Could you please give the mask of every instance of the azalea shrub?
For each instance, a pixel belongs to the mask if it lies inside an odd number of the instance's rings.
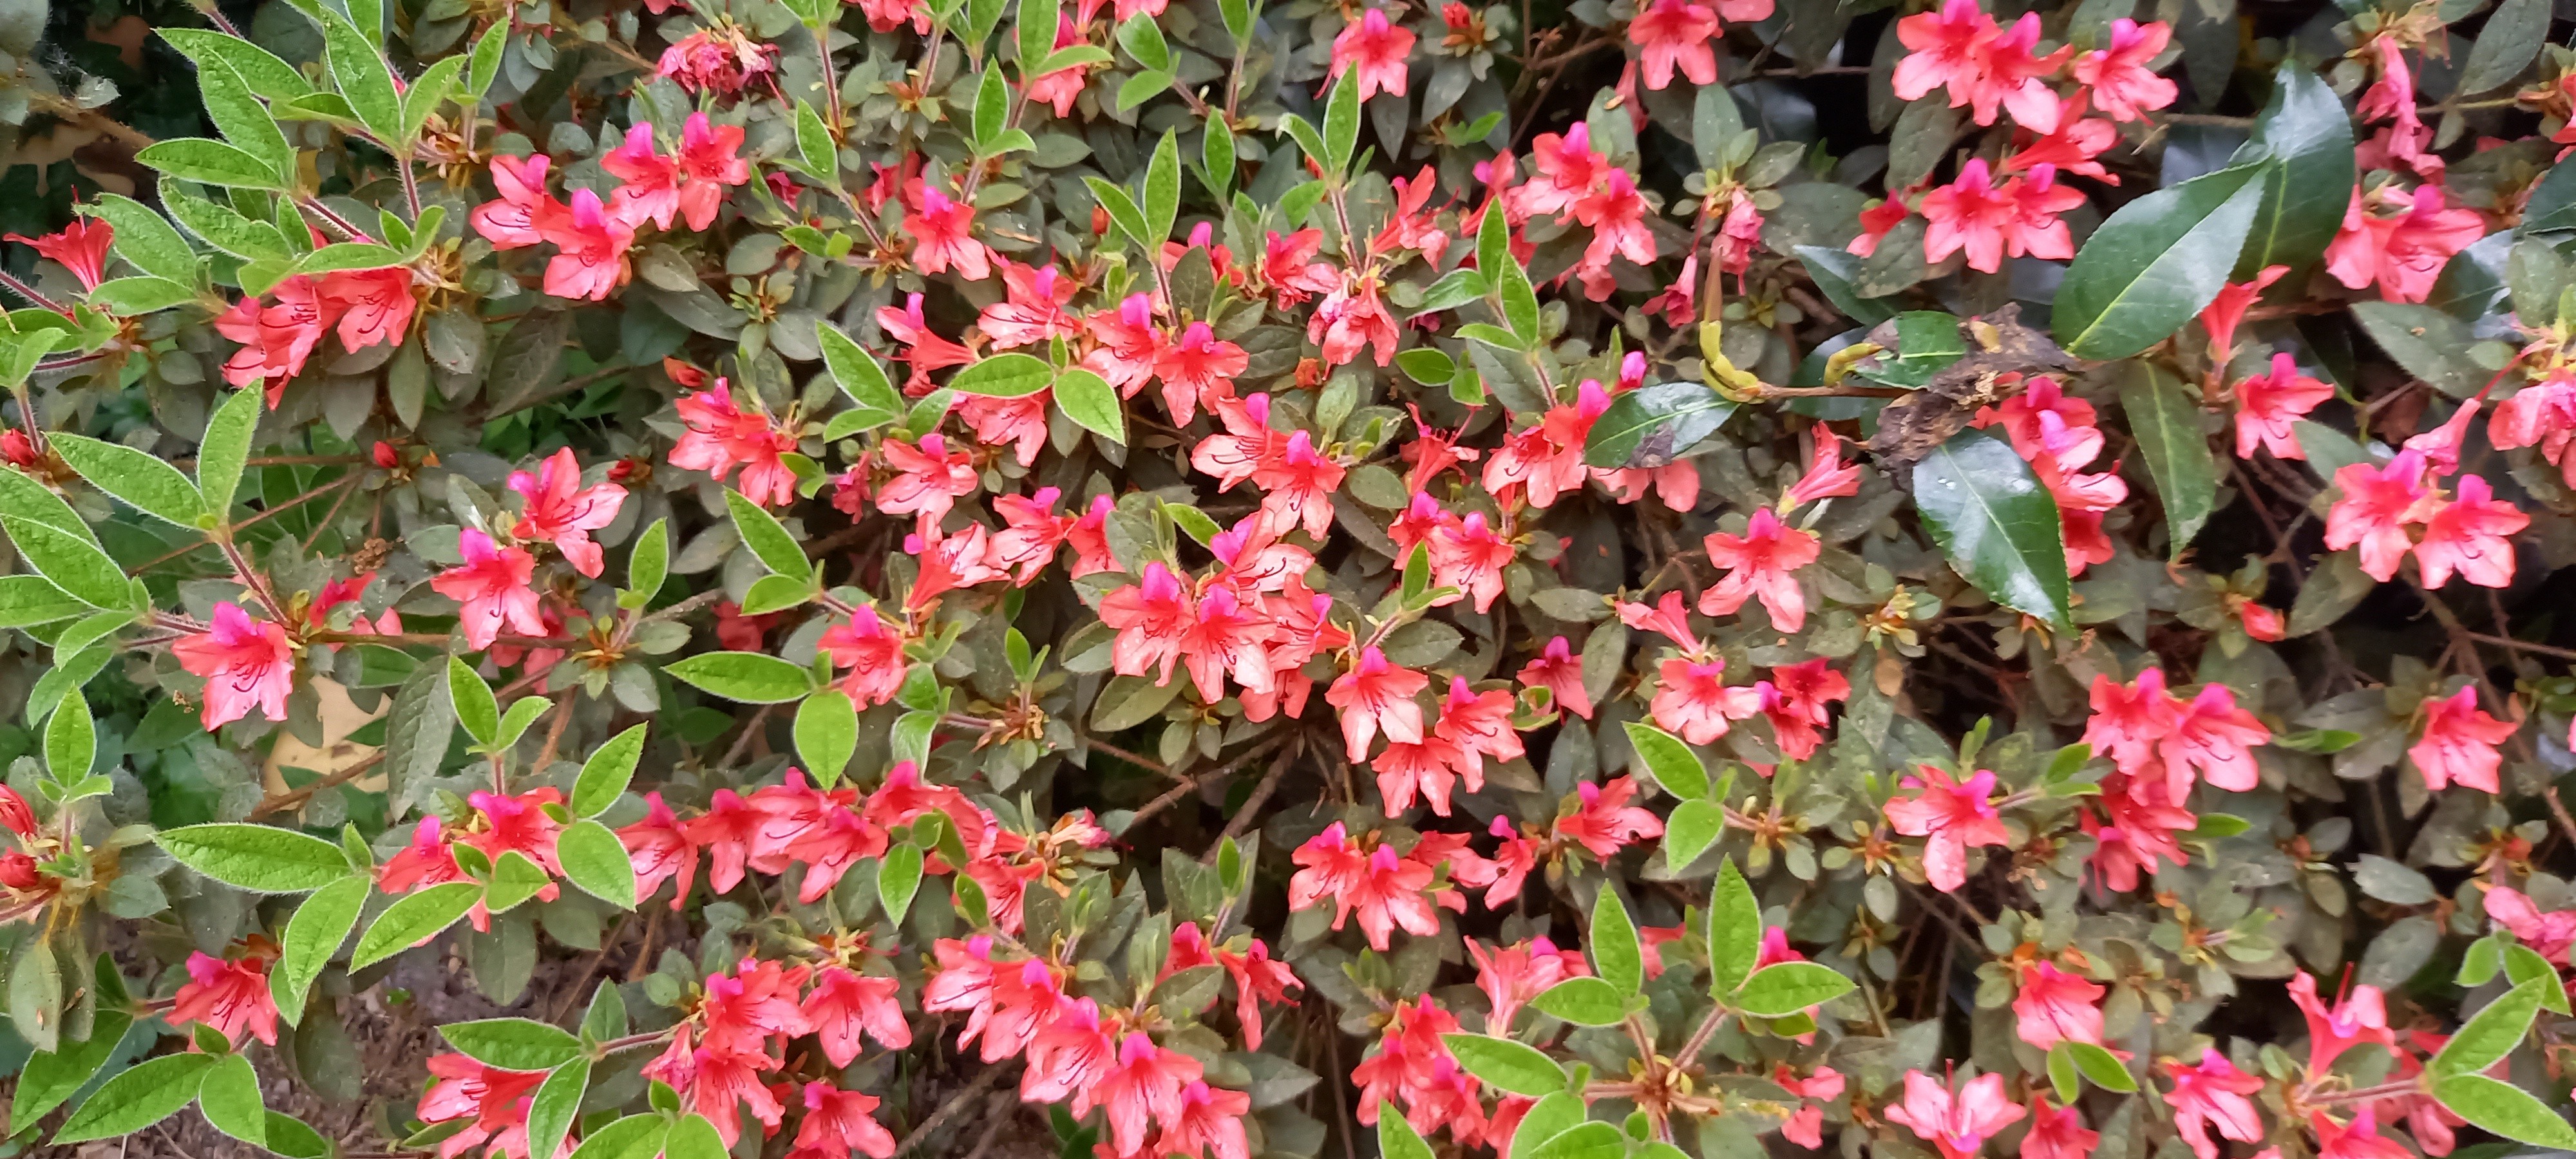
[[[1740,1159],[1826,1150],[1849,1159],[2380,1159],[2569,1150],[2576,673],[2576,163],[2576,57],[2549,0],[1999,2],[1166,0],[278,0],[171,12],[147,47],[194,88],[198,134],[151,133],[19,4],[0,14],[20,133],[73,124],[133,150],[127,190],[90,185],[55,232],[10,235],[0,347],[0,756],[8,1147],[206,1155],[813,1159],[929,1154]],[[387,1023],[419,1026],[424,1049],[358,1062]]]

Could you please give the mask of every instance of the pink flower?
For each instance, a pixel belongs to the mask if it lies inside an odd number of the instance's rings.
[[[12,232],[5,235],[5,240],[20,242],[31,246],[43,257],[61,264],[78,279],[85,290],[95,290],[104,280],[104,265],[114,238],[114,230],[106,221],[77,218],[60,231],[40,237],[30,237]]]
[[[2042,961],[2022,969],[2013,1008],[2018,1020],[2017,1031],[2023,1042],[2044,1051],[2066,1041],[2101,1045],[2103,1013],[2097,1004],[2105,993],[2105,987],[2059,969],[2054,963]]]
[[[2417,741],[2406,753],[2423,776],[2428,789],[2438,791],[2454,783],[2492,793],[2499,792],[2498,770],[2502,759],[2495,747],[2511,737],[2517,725],[2493,717],[2478,706],[2475,687],[2465,686],[2446,697],[2430,697],[2423,702],[2424,722]]]
[[[1789,488],[1783,500],[1792,509],[1824,498],[1857,495],[1860,487],[1860,468],[1856,465],[1845,466],[1840,459],[1841,441],[1829,426],[1819,423],[1810,428],[1812,447],[1809,465],[1800,479]]]
[[[668,461],[677,468],[705,471],[721,482],[737,464],[744,469],[738,485],[745,497],[762,506],[782,505],[795,497],[795,476],[782,457],[796,448],[795,436],[775,428],[766,414],[742,411],[731,397],[727,380],[718,378],[713,390],[699,391],[681,397],[674,405],[688,431],[671,448]]]
[[[1336,679],[1326,693],[1326,702],[1340,711],[1340,718],[1350,757],[1355,761],[1366,759],[1370,742],[1382,730],[1390,742],[1419,743],[1423,738],[1421,708],[1412,698],[1429,683],[1424,674],[1392,665],[1379,648],[1364,648],[1356,666]]]
[[[2366,1104],[2357,1111],[2350,1125],[2338,1124],[2325,1110],[2312,1111],[2310,1123],[2318,1136],[2318,1159],[2413,1159],[2415,1150],[2378,1132],[2374,1108]]]
[[[208,630],[172,643],[172,651],[184,670],[207,678],[200,720],[208,730],[244,717],[256,706],[269,721],[287,720],[285,699],[293,690],[294,652],[281,625],[252,619],[239,605],[227,601],[216,604]]]
[[[905,641],[900,631],[872,607],[861,607],[845,624],[836,624],[826,629],[817,646],[831,655],[835,666],[851,668],[839,687],[861,707],[888,703],[899,691],[909,664],[904,655]]]
[[[1407,59],[1417,40],[1415,32],[1390,22],[1384,10],[1373,8],[1364,13],[1359,21],[1348,25],[1333,39],[1330,76],[1336,80],[1355,67],[1358,71],[1358,97],[1363,103],[1380,91],[1403,97],[1407,92]]]
[[[2518,940],[2554,963],[2567,961],[2570,948],[2576,946],[2576,910],[2562,910],[2545,913],[2524,893],[2505,886],[2492,886],[2487,892],[2484,907],[2488,916],[2515,935]]]
[[[2172,29],[2161,20],[2142,25],[2122,16],[2111,23],[2107,48],[2077,56],[2072,67],[2073,78],[2087,90],[2096,104],[2115,121],[2143,120],[2146,111],[2165,108],[2178,97],[2177,84],[2156,74],[2147,66],[2167,48]]]
[[[987,246],[971,236],[974,218],[974,207],[954,201],[941,191],[927,187],[917,180],[908,183],[906,201],[913,208],[903,217],[902,230],[916,242],[912,261],[925,274],[938,274],[954,269],[960,278],[970,281],[983,281],[991,276],[991,253]]]
[[[2030,1107],[2032,1122],[2020,1146],[2018,1159],[2089,1159],[2100,1139],[2099,1133],[2084,1128],[2081,1114],[2074,1107],[2051,1107],[2043,1096],[2034,1095]]]
[[[2063,65],[2074,52],[2070,45],[2045,56],[2032,55],[2041,30],[2038,13],[2024,13],[2009,29],[1982,42],[1976,49],[1978,72],[1967,95],[1977,125],[1993,125],[2000,109],[2008,109],[2018,124],[2042,136],[2055,132],[2062,107],[2055,92],[2042,80]],[[1961,104],[1956,80],[1951,83],[1952,107]]]
[[[1891,80],[1895,95],[1908,102],[1924,97],[1935,88],[1950,87],[1952,107],[1964,105],[1981,72],[1980,49],[1999,31],[1992,17],[1981,10],[1976,0],[1946,0],[1937,10],[1904,17],[1895,25],[1899,40],[1910,52],[1898,61]]]
[[[2197,818],[2186,810],[2157,802],[2140,802],[2132,794],[2112,793],[2098,799],[2106,817],[2097,820],[2089,810],[2078,817],[2082,832],[2096,841],[2097,849],[2087,864],[2097,873],[2105,889],[2123,894],[2138,889],[2141,873],[2154,873],[2159,860],[2179,866],[2189,861],[2176,836],[2197,826]]]
[[[2333,387],[2300,373],[2290,355],[2284,351],[2273,355],[2270,373],[2241,380],[2234,387],[2238,410],[2234,420],[2238,458],[2250,458],[2258,445],[2267,448],[2280,459],[2305,459],[2305,453],[2292,427],[2318,405],[2334,396]]]
[[[1698,661],[1677,657],[1664,660],[1659,667],[1660,687],[1650,701],[1649,711],[1656,724],[1697,746],[1711,743],[1731,730],[1731,722],[1748,718],[1761,711],[1762,695],[1757,686],[1728,686],[1724,681],[1725,664],[1721,658]]]
[[[2433,509],[2425,522],[2422,538],[2413,548],[2425,588],[2438,589],[2455,574],[2471,583],[2491,588],[2507,587],[2512,581],[2516,557],[2510,537],[2523,531],[2531,522],[2528,516],[2510,503],[2491,499],[2491,487],[2483,477],[2473,474],[2460,477],[2456,499]]]
[[[2367,985],[2353,987],[2329,1009],[2319,998],[2315,977],[2302,970],[2291,979],[2288,988],[2292,999],[2306,1017],[2310,1038],[2309,1072],[2313,1076],[2323,1076],[2348,1047],[2364,1043],[2376,1043],[2393,1051],[2398,1049],[2386,1015],[2383,996],[2378,988]]]
[[[2567,454],[2571,441],[2576,441],[2576,374],[2562,368],[2551,372],[2542,381],[2525,386],[2499,404],[2489,423],[2489,439],[2499,450],[2538,445],[2545,460],[2560,467],[2562,477],[2576,488],[2576,457]]]
[[[478,206],[469,217],[477,232],[500,250],[533,246],[543,240],[538,230],[539,221],[566,211],[546,191],[550,158],[542,152],[522,159],[505,154],[494,155],[488,168],[500,197]]]
[[[1646,87],[1659,90],[1669,86],[1677,69],[1694,85],[1709,85],[1717,82],[1716,60],[1709,41],[1722,30],[1718,15],[1709,8],[1686,0],[1653,0],[1629,23],[1629,40],[1641,48],[1640,63]]]
[[[1244,1122],[1251,1110],[1248,1093],[1211,1087],[1204,1080],[1194,1080],[1182,1089],[1177,1105],[1166,1119],[1156,1145],[1159,1154],[1191,1156],[1210,1155],[1215,1159],[1249,1159],[1250,1153]]]
[[[809,1021],[833,1066],[846,1066],[860,1054],[862,1032],[885,1048],[898,1050],[910,1046],[913,1036],[896,996],[902,986],[899,978],[866,976],[834,964],[817,971],[814,988],[802,1002]]]
[[[225,337],[244,344],[223,366],[225,381],[239,388],[264,381],[267,405],[273,410],[282,398],[286,382],[298,375],[332,321],[329,304],[320,297],[318,284],[308,276],[296,275],[278,283],[270,292],[275,302],[263,308],[256,298],[245,297],[213,322],[216,330]]]
[[[1794,573],[1819,558],[1821,547],[1814,533],[1785,526],[1768,507],[1755,510],[1742,537],[1719,531],[1706,536],[1705,545],[1710,564],[1727,572],[1701,595],[1697,609],[1706,616],[1734,615],[1748,599],[1758,598],[1778,631],[1793,633],[1803,628],[1807,605]]]
[[[479,1148],[516,1159],[526,1159],[529,1151],[525,1125],[532,1094],[548,1075],[544,1071],[520,1072],[495,1069],[458,1053],[432,1056],[425,1066],[434,1079],[416,1106],[415,1114],[424,1124],[440,1124],[470,1118],[470,1124],[438,1145],[442,1159],[451,1159]]]
[[[2179,802],[2186,797],[2192,771],[2197,770],[2212,787],[2232,792],[2252,791],[2260,781],[2259,769],[2250,748],[2271,741],[2270,731],[2250,713],[2237,706],[2233,692],[2225,685],[2211,682],[2179,710],[2173,729],[2161,741],[2161,754],[2166,768],[2169,799]]]
[[[627,851],[636,877],[636,895],[639,900],[651,898],[665,880],[677,882],[670,908],[680,910],[695,880],[700,852],[657,791],[646,793],[647,817],[616,831]]]
[[[1477,986],[1488,998],[1489,1010],[1485,1024],[1487,1034],[1506,1035],[1519,1008],[1565,978],[1588,975],[1589,970],[1580,951],[1560,950],[1548,938],[1540,937],[1517,945],[1489,949],[1482,943],[1470,938],[1465,946],[1478,971]]]
[[[1377,366],[1390,366],[1400,340],[1396,322],[1380,298],[1380,283],[1374,278],[1353,278],[1350,283],[1331,291],[1317,306],[1309,323],[1308,340],[1316,343],[1326,364],[1337,366],[1352,362],[1364,347],[1369,349]]]
[[[1918,766],[1919,776],[1904,778],[1903,787],[1921,789],[1917,796],[1895,798],[1885,805],[1885,817],[1900,835],[1927,837],[1924,866],[1928,882],[1944,892],[1954,892],[1965,883],[1966,852],[1970,847],[2007,844],[2010,838],[1992,801],[1996,777],[1991,771],[1979,770],[1966,780],[1953,780],[1947,772],[1929,764]]]
[[[2407,552],[2414,546],[2405,528],[2424,519],[2424,509],[2432,493],[2423,480],[2422,453],[2407,449],[2382,468],[2359,462],[2338,468],[2333,482],[2343,496],[2330,507],[2324,543],[2331,551],[2357,547],[2363,572],[2383,583],[2393,579]]]
[[[401,344],[417,305],[412,293],[413,277],[409,267],[388,267],[371,270],[336,271],[323,275],[316,288],[327,312],[337,314],[337,334],[344,349],[355,350],[379,344]]]
[[[2485,234],[2484,220],[2475,210],[2446,208],[2441,186],[2424,184],[2409,192],[2393,184],[2381,186],[2366,197],[2355,189],[2340,231],[2326,252],[2326,271],[2347,287],[2360,290],[2376,282],[2384,299],[2397,302],[2423,302],[2449,259]]]
[[[192,951],[185,965],[190,980],[179,988],[167,1019],[178,1026],[196,1022],[212,1028],[237,1043],[245,1030],[260,1042],[275,1046],[279,1013],[272,997],[267,974],[268,957],[255,953],[227,960]]]
[[[2198,1066],[2187,1066],[2171,1060],[2165,1065],[2176,1086],[2162,1097],[2174,1109],[2176,1130],[2200,1159],[2218,1159],[2220,1148],[2207,1134],[2213,1125],[2221,1136],[2238,1142],[2255,1143],[2264,1137],[2262,1125],[2254,1106],[2245,1096],[2261,1091],[2265,1080],[2240,1071],[2215,1049],[2206,1049]]]
[[[536,593],[528,586],[534,570],[534,558],[521,548],[497,546],[485,532],[469,528],[460,534],[458,549],[464,563],[431,579],[432,589],[460,602],[459,628],[470,646],[478,650],[490,648],[505,627],[517,634],[538,636],[546,633]]]
[[[658,75],[675,81],[689,93],[713,92],[728,96],[738,94],[750,85],[775,75],[777,47],[751,41],[741,27],[726,19],[713,27],[699,30],[667,48],[658,63]]]
[[[536,226],[541,238],[559,249],[546,268],[543,291],[561,298],[604,300],[613,289],[625,283],[631,270],[625,253],[633,240],[633,228],[609,215],[596,193],[588,189],[575,190],[567,215],[540,217]]]
[[[684,122],[677,162],[682,179],[677,203],[682,217],[693,231],[704,231],[713,225],[725,195],[723,189],[746,184],[750,178],[750,163],[737,155],[745,139],[745,130],[739,125],[714,125],[702,110],[691,114]]]
[[[2235,331],[2252,305],[2257,301],[2264,290],[2289,271],[2286,265],[2266,266],[2247,282],[2226,284],[2198,316],[2210,339],[2211,362],[2223,367],[2231,358]],[[2251,452],[2240,452],[2240,457]]]
[[[1887,1119],[1905,1126],[1938,1149],[1944,1159],[1972,1159],[1987,1139],[2025,1116],[2025,1109],[2007,1098],[2001,1074],[1983,1074],[1969,1081],[1955,1094],[1940,1081],[1917,1069],[1905,1075],[1905,1096],[1901,1104],[1889,1107],[1883,1112]]]
[[[2121,773],[2135,775],[2144,771],[2162,739],[2170,732],[2179,713],[2180,704],[2165,690],[2165,677],[2159,668],[2147,667],[2129,686],[2116,683],[2097,673],[2090,691],[2091,712],[2083,739],[2095,753],[2112,757]]]
[[[579,486],[581,471],[572,451],[566,447],[544,461],[536,476],[522,470],[509,476],[508,485],[525,499],[526,506],[512,534],[518,538],[550,541],[584,576],[597,578],[604,568],[604,551],[588,534],[613,522],[627,493],[622,486],[605,482],[584,488]]]
[[[845,1159],[853,1151],[879,1159],[891,1159],[897,1142],[892,1135],[872,1114],[879,1104],[879,1099],[859,1092],[838,1090],[826,1082],[814,1081],[805,1085],[803,1099],[808,1111],[799,1127],[795,1142],[795,1154],[806,1159]]]
[[[620,146],[600,156],[600,167],[625,183],[611,194],[610,211],[633,229],[650,220],[663,230],[670,229],[678,213],[680,172],[676,159],[658,153],[651,122],[637,122],[629,127]]]
[[[1376,1053],[1358,1063],[1349,1079],[1360,1087],[1356,1118],[1364,1125],[1375,1125],[1381,1103],[1396,1103],[1405,1109],[1407,1121],[1420,1133],[1448,1129],[1460,1141],[1480,1138],[1486,1127],[1477,1081],[1460,1070],[1441,1037],[1462,1030],[1458,1020],[1424,994],[1411,1003],[1399,1001],[1392,1011]]]
[[[1926,195],[1920,208],[1929,225],[1925,237],[1926,261],[1939,262],[1965,248],[1969,268],[1988,273],[1999,272],[2007,243],[2020,221],[2021,208],[2009,192],[1993,187],[1986,164],[1982,158],[1968,161],[1951,183]]]
[[[1761,698],[1761,709],[1772,724],[1782,752],[1792,759],[1803,760],[1812,756],[1822,744],[1822,730],[1830,721],[1830,702],[1847,699],[1851,691],[1847,677],[1832,668],[1830,660],[1822,657],[1774,669],[1769,678],[1755,683]]]
[[[1663,835],[1663,822],[1646,809],[1628,804],[1638,788],[1633,777],[1621,776],[1601,785],[1583,781],[1576,786],[1576,809],[1555,821],[1555,835],[1581,845],[1596,858],[1607,861],[1627,844]]]
[[[1518,674],[1518,680],[1527,687],[1548,689],[1556,707],[1587,720],[1592,718],[1594,708],[1583,682],[1582,666],[1565,637],[1556,635],[1544,648],[1541,655],[1527,663]]]

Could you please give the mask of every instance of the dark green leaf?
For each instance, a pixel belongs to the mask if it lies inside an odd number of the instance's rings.
[[[2173,334],[2216,296],[2235,266],[2262,195],[2264,164],[2242,164],[2151,193],[2121,207],[2092,234],[2067,270],[2052,311],[2053,332],[2067,352],[2083,359],[2106,360],[2131,357]]]
[[[1998,603],[2063,627],[2069,623],[2070,584],[2065,564],[2060,517],[2053,497],[2009,444],[1976,431],[1963,431],[1929,454],[1915,469],[1914,486],[1919,509],[1934,538],[1960,574]]]
[[[2315,74],[2297,62],[2287,62],[2276,72],[2272,96],[2257,121],[2253,137],[2231,162],[2263,162],[2260,198],[2230,280],[2246,281],[2268,265],[2304,266],[2320,257],[2339,229],[2356,176],[2352,122],[2343,101]]]
[[[2217,466],[2200,423],[2201,411],[2178,377],[2161,363],[2138,361],[2123,367],[2120,389],[2120,403],[2156,486],[2168,525],[2169,553],[2178,560],[2214,511],[2217,488]]]

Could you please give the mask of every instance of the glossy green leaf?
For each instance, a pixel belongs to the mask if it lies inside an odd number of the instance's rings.
[[[646,743],[648,724],[638,723],[621,732],[599,746],[585,761],[575,781],[569,804],[575,817],[594,817],[612,806],[630,783]]]
[[[856,707],[848,695],[838,689],[826,688],[809,695],[800,703],[793,722],[792,737],[798,756],[819,787],[830,788],[841,778],[856,750],[860,730]]]
[[[2009,444],[1979,431],[1962,431],[1926,456],[1913,473],[1916,502],[1928,528],[1957,571],[1998,603],[2063,627],[2068,625],[2071,586],[2065,563],[2060,518],[2054,498]]]
[[[891,922],[899,926],[907,913],[922,880],[924,860],[922,849],[910,844],[895,844],[888,849],[879,867],[878,888],[880,902]]]
[[[1560,981],[1531,1000],[1530,1005],[1545,1014],[1583,1026],[1612,1026],[1624,1021],[1627,1012],[1625,999],[1614,985],[1597,977],[1575,977]]]
[[[1055,375],[1053,368],[1039,358],[1015,352],[988,356],[966,367],[949,380],[948,387],[964,394],[1008,398],[1033,394],[1052,385]]]
[[[2155,485],[2167,521],[2171,555],[2179,559],[2215,510],[2218,466],[2201,426],[2201,410],[2180,379],[2160,362],[2136,361],[2121,368],[2119,400]]]
[[[1127,438],[1122,402],[1113,386],[1097,373],[1083,367],[1070,367],[1057,376],[1054,386],[1055,401],[1066,417],[1084,429],[1123,445]]]
[[[2092,234],[2069,266],[2052,309],[2053,334],[2066,351],[2083,359],[2108,360],[2133,356],[2176,332],[2213,299],[2233,271],[2262,196],[2262,164],[2242,164],[2150,193],[2121,207]]]
[[[810,583],[815,573],[802,545],[774,516],[736,490],[726,489],[724,493],[728,511],[744,544],[769,571],[798,581]]]
[[[450,656],[447,671],[447,681],[450,700],[459,723],[473,739],[488,746],[497,738],[500,722],[500,711],[496,697],[488,682],[460,657]]]
[[[808,669],[768,654],[745,652],[716,652],[693,655],[666,667],[665,671],[683,682],[724,699],[751,704],[783,703],[801,698],[812,690],[814,680]]]
[[[1627,738],[1646,771],[1665,792],[1685,800],[1704,797],[1708,790],[1707,772],[1699,757],[1679,738],[1648,723],[1632,721],[1623,724]]]
[[[906,408],[904,400],[879,363],[863,347],[827,321],[817,321],[816,338],[828,372],[842,392],[867,419],[858,431],[871,430],[897,420]]]
[[[593,1063],[586,1057],[575,1057],[553,1069],[539,1086],[529,1103],[526,1121],[526,1133],[532,1154],[556,1155],[578,1116],[579,1104],[588,1086]]]
[[[2246,281],[2270,264],[2299,268],[2319,258],[2338,231],[2357,175],[2352,122],[2343,100],[2316,74],[2297,62],[2285,62],[2276,73],[2272,95],[2256,122],[2253,136],[2231,161],[2261,163],[2260,198],[2229,280]]]
[[[1652,384],[1619,395],[1593,424],[1584,444],[1584,463],[1602,469],[1636,468],[1651,469],[1671,464],[1714,433],[1733,415],[1738,406],[1707,386],[1693,381]]]
[[[349,969],[359,970],[430,939],[462,918],[482,897],[483,888],[479,883],[464,881],[429,886],[402,896],[380,914],[361,936],[351,955]]]
[[[565,828],[558,837],[556,854],[566,880],[586,893],[621,909],[632,910],[637,902],[637,884],[630,856],[616,834],[597,820],[585,819]]]
[[[1712,896],[1709,925],[1712,994],[1722,1000],[1735,993],[1753,972],[1765,929],[1759,903],[1732,857],[1721,865]]]

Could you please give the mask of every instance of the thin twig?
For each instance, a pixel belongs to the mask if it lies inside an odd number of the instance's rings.
[[[763,705],[753,715],[718,766],[729,768],[738,763],[745,754],[754,738],[760,735],[767,718],[775,705]]]
[[[968,1087],[956,1093],[924,1122],[907,1133],[897,1145],[894,1154],[898,1156],[907,1153],[926,1140],[931,1133],[944,1126],[972,1102],[1017,1068],[1003,1064],[987,1066]]]
[[[341,785],[357,779],[381,764],[385,758],[385,752],[380,749],[349,766],[326,776],[309,785],[264,800],[252,810],[247,819],[256,821],[283,811],[301,806],[319,791]]]
[[[1280,751],[1263,777],[1223,829],[1217,842],[1213,843],[1201,859],[1202,864],[1213,864],[1226,841],[1240,837],[1272,795],[1304,746],[1300,739]]]
[[[1193,775],[1135,812],[1128,822],[1129,829],[1167,808],[1189,793],[1217,778],[1231,773],[1246,763],[1291,738],[1295,734],[1283,733],[1266,740],[1223,764]]]

